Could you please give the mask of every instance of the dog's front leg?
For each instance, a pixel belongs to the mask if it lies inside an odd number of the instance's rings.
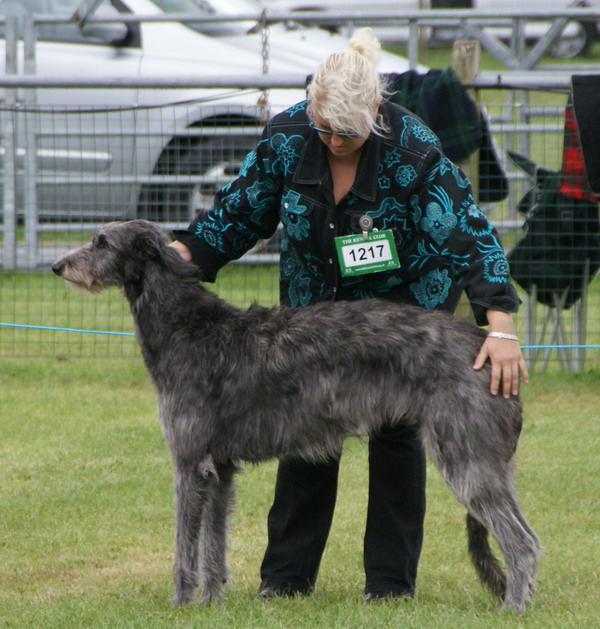
[[[201,543],[202,556],[201,563],[201,569],[202,589],[201,602],[206,604],[220,600],[224,585],[227,580],[228,572],[226,561],[226,542],[228,517],[232,509],[234,490],[233,478],[238,466],[230,462],[216,467],[216,473],[209,476],[202,530]]]
[[[199,472],[197,465],[192,465],[175,461],[175,475],[174,482],[176,510],[175,553],[173,571],[174,591],[172,606],[184,605],[190,602],[198,585],[198,551],[199,537],[206,500],[207,485],[211,482]]]

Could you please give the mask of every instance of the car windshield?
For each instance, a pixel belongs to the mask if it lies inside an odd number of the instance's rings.
[[[258,14],[262,12],[263,6],[255,0],[151,0],[166,13],[201,13],[204,15],[242,15],[246,13],[253,13]]]
[[[246,14],[260,14],[264,8],[258,0],[194,0],[199,7],[217,14],[227,15]]]
[[[179,13],[184,14],[202,13],[204,15],[211,15],[215,13],[215,9],[211,7],[211,3],[200,0],[196,2],[189,0],[153,0],[153,2],[167,14]]]
[[[179,13],[184,14],[200,14],[204,16],[228,16],[248,14],[260,14],[264,8],[258,0],[152,0],[159,8],[167,14]],[[232,22],[197,22],[187,23],[188,26],[202,33],[209,35],[241,34],[250,31],[257,23],[253,21],[236,21]]]

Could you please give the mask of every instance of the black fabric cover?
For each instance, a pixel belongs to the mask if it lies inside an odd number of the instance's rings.
[[[565,307],[570,308],[581,296],[584,289],[585,264],[589,259],[591,280],[600,267],[600,235],[597,203],[565,196],[560,191],[561,173],[537,167],[534,163],[509,151],[510,158],[533,178],[534,186],[519,203],[518,210],[526,216],[524,234],[507,256],[510,264],[511,276],[530,294],[533,286],[537,286],[537,298],[539,302],[549,306],[555,306],[553,294],[561,295],[567,289]]]

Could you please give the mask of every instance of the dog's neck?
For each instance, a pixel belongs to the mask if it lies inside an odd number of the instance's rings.
[[[186,262],[181,258],[178,252],[164,245],[157,255],[140,262],[125,274],[126,278],[123,285],[124,292],[130,304],[134,318],[138,309],[155,306],[164,307],[166,314],[170,308],[161,305],[164,300],[173,305],[171,310],[176,310],[176,301],[181,301],[189,291],[196,292],[201,273],[197,267]]]
[[[135,322],[137,333],[140,337],[142,347],[147,349],[151,354],[165,343],[165,336],[172,338],[180,329],[189,330],[191,325],[196,334],[201,333],[203,328],[208,329],[229,319],[233,315],[239,312],[237,308],[225,302],[204,288],[197,279],[197,272],[186,264],[182,267],[178,262],[174,265],[157,260],[150,260],[145,263],[143,272],[136,278],[125,283],[123,287]]]

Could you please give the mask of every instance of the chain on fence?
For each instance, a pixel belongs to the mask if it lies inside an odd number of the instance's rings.
[[[195,212],[210,207],[213,194],[236,175],[246,152],[254,146],[261,131],[260,105],[234,110],[223,104],[203,105],[203,122],[195,123],[199,103],[185,102],[148,107],[98,106],[99,90],[90,90],[86,107],[4,103],[0,110],[2,232],[0,286],[0,357],[131,357],[139,355],[126,302],[116,290],[97,296],[72,291],[50,273],[51,263],[62,253],[87,241],[96,226],[107,221],[142,217],[161,223],[166,231],[186,225]],[[587,186],[567,94],[517,90],[481,90],[481,99],[485,106],[483,131],[488,140],[480,148],[477,174],[473,179],[482,208],[499,230],[523,304],[515,320],[531,367],[544,368],[549,364],[574,371],[600,362],[600,282],[594,279],[598,268],[598,203]],[[224,268],[213,288],[225,298],[241,306],[278,303],[278,237],[260,244],[241,260]]]

